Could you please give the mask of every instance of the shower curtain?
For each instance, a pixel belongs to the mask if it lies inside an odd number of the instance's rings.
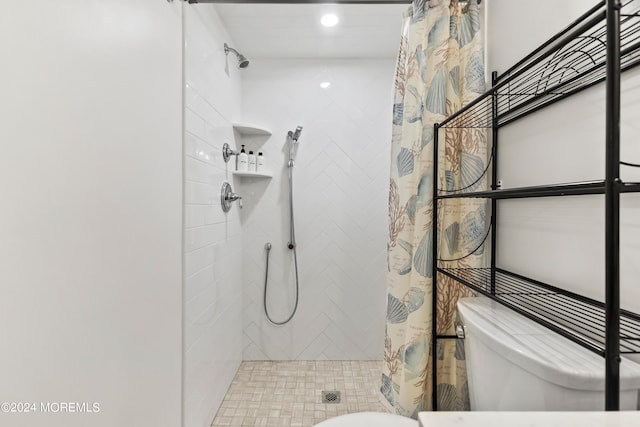
[[[381,389],[383,396],[396,413],[416,418],[418,412],[431,409],[431,387],[432,259],[432,240],[433,124],[443,119],[485,91],[484,55],[477,0],[459,4],[457,0],[416,0],[405,14],[395,78],[389,207],[387,320],[385,333],[383,370]],[[479,199],[452,199],[439,208],[439,257],[447,267],[481,267],[485,265],[485,251],[482,242],[486,235],[486,202]],[[448,129],[440,132],[439,189],[475,191],[487,188],[486,178],[479,179],[487,166],[487,136],[483,129]],[[440,410],[463,410],[469,407],[463,344],[457,340],[439,340],[436,358],[438,365],[438,401]],[[459,297],[473,295],[469,289],[439,274],[437,286],[438,334],[454,334],[456,303]]]

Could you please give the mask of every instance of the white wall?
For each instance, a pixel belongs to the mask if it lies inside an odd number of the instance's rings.
[[[337,360],[382,359],[386,295],[386,246],[391,102],[394,60],[257,60],[245,71],[243,83],[243,120],[269,128],[274,133],[269,139],[255,138],[247,142],[247,149],[263,151],[274,177],[269,180],[238,179],[236,184],[245,198],[245,207],[242,212],[245,297],[244,306],[244,359],[330,359]],[[287,326],[275,326],[268,323],[263,310],[263,294],[266,241],[273,244],[270,263],[268,304],[271,316],[278,320],[285,319],[293,308],[295,287],[292,254],[286,247],[289,240],[289,227],[286,132],[299,125],[303,127],[294,173],[294,199],[300,282],[300,300],[297,314]],[[333,81],[329,90],[319,88],[320,76],[324,71],[328,71]]]
[[[223,142],[233,143],[233,130],[231,124],[240,113],[241,90],[240,73],[234,56],[230,56],[227,65],[223,47],[224,42],[233,45],[212,5],[185,5],[185,147],[184,156],[185,190],[184,345],[184,427],[209,426],[242,359],[242,263],[242,239],[238,208],[235,204],[229,213],[223,214],[220,205],[220,189],[224,180],[232,181],[227,164],[222,160],[221,149]]]
[[[5,2],[0,19],[0,94],[0,177],[2,201],[0,212],[0,319],[3,347],[0,353],[0,402],[36,402],[36,414],[0,413],[2,426],[159,426],[174,427],[180,425],[181,372],[181,59],[181,7],[179,2],[115,0],[58,1],[34,0]],[[60,402],[98,403],[98,413],[42,413],[39,404],[49,402],[55,410]]]
[[[499,204],[498,259],[501,266],[521,273],[600,300],[604,300],[604,196],[581,196],[573,197],[504,201]],[[604,83],[500,130],[499,176],[507,187],[604,179],[605,108],[604,97]],[[551,0],[528,1],[488,0],[488,32],[489,70],[505,71],[510,65],[577,18],[595,3],[578,0],[559,2]],[[621,277],[622,307],[640,313],[640,266],[637,262],[640,254],[640,195],[622,195],[621,236]],[[640,159],[640,127],[640,73],[637,69],[623,75],[622,160],[638,163]],[[622,167],[623,178],[627,181],[640,181],[640,171]]]

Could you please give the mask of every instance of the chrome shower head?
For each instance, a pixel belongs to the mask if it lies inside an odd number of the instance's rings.
[[[224,43],[224,50],[226,55],[228,55],[229,51],[233,52],[236,56],[239,64],[239,68],[247,68],[250,62],[244,55],[240,53],[235,49],[228,46],[227,43]]]
[[[244,55],[240,54],[238,55],[239,67],[240,68],[246,68],[248,67],[250,62]]]

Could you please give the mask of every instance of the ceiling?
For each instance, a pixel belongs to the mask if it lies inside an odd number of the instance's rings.
[[[362,5],[308,4],[285,5],[281,4],[216,4],[215,6],[238,50],[250,59],[257,58],[396,58],[398,49],[403,12],[408,8],[407,4]],[[335,13],[340,21],[335,27],[323,27],[320,23],[320,18],[326,13]]]

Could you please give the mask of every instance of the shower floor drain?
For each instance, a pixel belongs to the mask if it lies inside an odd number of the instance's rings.
[[[340,403],[341,399],[341,392],[339,391],[322,391],[322,403],[331,404],[335,404]]]

